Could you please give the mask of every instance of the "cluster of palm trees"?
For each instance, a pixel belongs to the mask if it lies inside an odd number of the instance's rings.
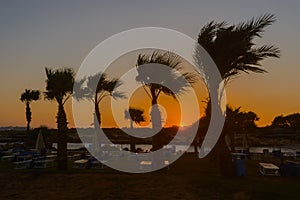
[[[204,26],[200,31],[197,42],[210,54],[221,74],[225,86],[232,79],[239,76],[244,72],[263,73],[267,71],[261,67],[260,61],[266,58],[271,57],[279,58],[280,54],[280,50],[272,45],[263,45],[258,48],[255,44],[254,39],[262,37],[265,28],[276,21],[275,15],[270,14],[265,14],[259,17],[237,25],[229,25],[225,22],[218,23],[213,21]],[[66,168],[66,138],[67,120],[64,105],[71,95],[78,99],[86,99],[94,102],[94,128],[101,127],[101,113],[99,107],[100,102],[107,96],[115,98],[125,98],[124,94],[115,90],[122,84],[118,79],[109,79],[105,73],[99,73],[75,83],[74,80],[74,73],[72,69],[64,69],[52,70],[46,67],[46,74],[47,76],[45,97],[49,100],[55,100],[58,104],[57,123],[57,127],[62,136],[58,146],[58,152],[60,160],[59,168],[63,169]],[[159,129],[162,127],[161,116],[157,103],[160,95],[164,94],[175,98],[180,95],[192,85],[197,82],[197,72],[183,72],[183,68],[181,58],[170,52],[155,51],[150,54],[140,54],[137,59],[136,64],[136,69],[138,73],[136,81],[142,84],[152,104],[151,118],[152,128]],[[33,98],[29,93],[34,92],[29,90],[28,98],[25,94],[21,100],[27,104],[26,115],[28,123],[28,131],[31,118],[29,104],[31,101],[39,99],[39,94]],[[125,112],[125,117],[129,118],[138,123],[144,120],[142,116],[143,112],[130,109]],[[225,140],[229,130],[224,129],[216,149],[220,148],[220,153],[229,152],[225,144]],[[154,64],[159,64],[169,66],[164,72],[164,76],[158,76]],[[157,136],[153,136],[153,151],[162,147]],[[196,62],[201,63],[201,59],[198,55],[199,53],[196,48],[195,53]],[[166,82],[174,86],[172,90],[166,86]],[[210,109],[206,109],[206,115],[209,116]],[[220,163],[227,164],[224,159]],[[92,86],[96,86],[95,90]]]

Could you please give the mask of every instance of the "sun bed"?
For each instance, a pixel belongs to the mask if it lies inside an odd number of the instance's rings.
[[[33,160],[24,160],[26,161],[22,161],[14,162],[15,166],[15,169],[25,169],[30,168],[32,161]]]
[[[9,155],[5,156],[2,156],[2,161],[12,161],[15,157],[15,155]]]
[[[28,154],[23,154],[21,155],[17,155],[17,161],[24,161],[32,159],[32,155]]]
[[[77,160],[73,162],[74,166],[73,164],[73,168],[86,168],[88,163],[88,160],[86,159],[79,159],[81,160]]]
[[[42,168],[53,167],[54,165],[54,159],[48,159],[46,160],[40,160],[34,161],[33,169],[34,168]]]
[[[140,164],[140,168],[141,170],[152,169],[152,161],[142,161],[138,164]],[[164,164],[167,168],[168,170],[169,168],[169,166],[170,164],[168,160],[166,160],[165,159]]]
[[[107,162],[107,160],[100,160],[100,161],[93,157],[91,157],[88,162],[89,164],[89,168],[96,169],[103,169],[107,167],[105,166],[107,165],[103,164]]]
[[[267,176],[277,176],[281,175],[279,173],[279,167],[271,163],[259,163],[259,172],[264,175]]]

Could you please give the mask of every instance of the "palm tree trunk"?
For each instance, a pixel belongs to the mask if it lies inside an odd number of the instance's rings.
[[[227,146],[226,141],[226,135],[228,136],[230,135],[230,131],[228,127],[226,127],[226,120],[221,134],[221,135],[212,151],[209,155],[212,158],[213,162],[219,162],[220,173],[221,175],[226,177],[230,177],[234,176],[234,165],[232,161],[232,159],[231,152]],[[206,111],[206,115],[210,118],[212,114],[211,111],[211,100],[208,105],[208,107]],[[222,112],[220,107],[216,107],[215,109],[218,109],[217,112]],[[232,150],[235,147],[231,147]]]
[[[134,137],[130,135],[129,138],[130,136],[130,150],[131,152],[135,152],[136,150],[135,142]],[[133,130],[133,121],[134,120],[130,119],[130,129]]]
[[[95,111],[97,122],[97,123],[99,126],[100,128],[101,126],[101,114],[99,109],[99,105],[96,101],[95,106]]]
[[[159,108],[157,104],[157,98],[153,98],[152,103],[152,109],[150,115],[151,115],[152,127],[155,131],[159,131],[162,127],[161,118],[161,114],[159,110]],[[163,147],[163,146],[160,140],[161,140],[160,134],[158,133],[152,137],[152,150],[155,151]]]
[[[27,126],[26,130],[28,134],[30,130],[31,115],[30,103],[27,101],[26,104],[26,114]]]
[[[62,102],[59,102],[57,117],[57,126],[59,134],[58,145],[58,166],[57,166],[59,170],[65,170],[68,168],[67,163],[67,137],[66,133],[67,129],[67,123],[66,114]]]
[[[157,97],[153,96],[156,98],[153,98],[152,103],[152,109],[150,115],[151,115],[152,127],[156,133],[152,138],[152,151],[155,152],[153,159],[153,165],[154,169],[158,169],[163,167],[164,165],[164,161],[162,151],[156,151],[163,148],[162,133],[162,131],[160,131],[162,128],[161,118],[161,114],[159,108],[157,104]]]
[[[61,103],[63,102],[59,102],[57,117],[57,127],[59,131],[63,131],[63,132],[67,130],[67,122],[66,115],[63,104]]]
[[[232,159],[231,152],[227,146],[226,142],[225,137],[226,134],[222,134],[222,135],[218,143],[217,143],[219,162],[219,164],[221,175],[227,177],[231,177],[235,175],[234,166]]]
[[[136,150],[135,140],[132,135],[131,137],[130,135],[130,150],[131,152],[135,152]]]
[[[134,120],[130,119],[130,128],[133,129],[133,121]]]
[[[194,153],[198,153],[198,147],[199,145],[197,141],[194,141],[193,145],[194,147]]]

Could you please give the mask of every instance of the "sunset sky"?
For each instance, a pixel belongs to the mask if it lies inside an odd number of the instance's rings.
[[[299,88],[300,84],[299,73],[300,21],[300,2],[296,0],[283,1],[279,0],[258,0],[248,1],[220,0],[203,1],[193,0],[181,1],[177,0],[127,1],[31,1],[1,1],[0,6],[0,69],[1,83],[0,126],[26,126],[25,106],[19,99],[22,92],[26,89],[37,89],[45,92],[45,68],[71,67],[76,71],[89,52],[102,41],[114,34],[130,29],[140,27],[162,27],[176,30],[196,39],[200,29],[207,23],[213,20],[220,21],[227,21],[235,24],[266,13],[274,13],[278,19],[264,34],[262,39],[256,40],[258,44],[273,44],[281,49],[282,55],[280,59],[269,59],[263,62],[263,67],[270,73],[244,75],[230,82],[227,88],[228,103],[235,107],[241,106],[243,110],[256,112],[260,118],[258,125],[263,126],[269,124],[276,115],[300,112],[300,95]],[[31,104],[33,114],[32,119],[32,126],[37,127],[41,125],[55,127],[57,108],[56,103],[43,100]],[[68,120],[73,128],[71,108],[71,101],[66,106]],[[103,120],[103,126],[116,126],[107,115],[107,120]],[[89,114],[85,113],[85,120],[81,126],[88,126],[93,120],[88,118]],[[173,113],[174,119],[169,123],[179,123]],[[167,104],[174,100],[163,99]],[[192,123],[195,117],[188,122],[183,122],[187,124]],[[124,121],[123,125],[128,126],[129,122]]]

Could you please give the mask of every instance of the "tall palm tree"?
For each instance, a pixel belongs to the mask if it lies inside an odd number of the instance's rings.
[[[217,23],[213,21],[204,26],[201,30],[198,36],[198,42],[210,55],[214,61],[220,72],[221,76],[226,83],[231,79],[236,77],[243,73],[248,73],[252,72],[257,73],[263,73],[267,71],[262,68],[260,62],[266,58],[271,57],[279,58],[280,54],[280,50],[276,47],[272,45],[263,45],[259,47],[256,46],[254,40],[257,38],[261,38],[266,27],[274,23],[276,20],[275,16],[271,14],[265,14],[257,18],[252,18],[251,20],[235,25],[228,26],[226,22]],[[196,58],[200,58],[196,53]]]
[[[55,100],[58,105],[57,122],[56,120],[58,131],[60,135],[58,142],[58,169],[67,169],[67,137],[66,133],[67,129],[67,123],[68,125],[66,114],[64,108],[66,101],[71,97],[73,89],[75,72],[70,68],[65,68],[54,70],[47,68],[45,68],[47,78],[46,81],[46,87],[45,98],[52,101]]]
[[[243,73],[266,73],[265,69],[261,68],[261,61],[270,57],[280,58],[280,50],[276,47],[272,45],[264,45],[257,47],[254,40],[257,38],[261,38],[266,27],[274,23],[276,20],[275,16],[271,14],[265,14],[237,25],[229,25],[225,22],[218,23],[213,21],[204,26],[201,30],[198,36],[198,42],[211,56],[220,72],[222,78],[224,82],[224,87],[231,80],[239,76]],[[219,151],[221,159],[220,162],[220,167],[224,169],[234,167],[228,167],[231,163],[230,153],[226,147],[225,141],[226,137],[229,133],[224,129],[216,146]],[[196,62],[201,63],[201,57],[198,49],[196,49],[195,54]],[[229,176],[231,174],[227,169],[228,173]]]
[[[125,119],[129,119],[130,121],[130,128],[133,129],[133,122],[140,124],[140,123],[145,121],[145,119],[143,115],[144,112],[145,111],[137,108],[131,108],[130,106],[129,110],[126,110],[124,111]],[[134,152],[135,150],[135,145],[134,138],[132,137],[130,137],[130,151]]]
[[[36,90],[33,90],[25,89],[25,92],[22,93],[20,99],[20,100],[26,104],[26,112],[27,128],[27,133],[29,133],[30,129],[30,123],[32,118],[31,115],[32,115],[31,111],[30,104],[32,101],[36,101],[40,99],[40,91]]]
[[[121,98],[125,98],[124,94],[122,92],[118,92],[116,89],[121,86],[122,83],[117,78],[109,79],[105,73],[100,72],[95,75],[91,76],[90,75],[87,79],[85,78],[77,82],[75,82],[74,89],[74,97],[79,100],[80,99],[86,99],[92,101],[94,104],[94,124],[95,128],[99,128],[101,125],[101,114],[100,109],[99,107],[101,102],[104,98],[109,96],[114,98],[115,99]]]
[[[162,93],[175,99],[179,95],[186,91],[189,87],[189,86],[195,82],[196,78],[195,74],[187,72],[177,73],[183,70],[182,69],[180,57],[170,52],[155,51],[151,54],[139,54],[136,64],[136,68],[138,73],[136,80],[142,84],[147,94],[151,101],[152,107],[151,116],[152,128],[160,130],[162,126],[161,119],[161,114],[159,110],[157,105],[159,97]],[[159,144],[159,133],[152,137],[153,147],[153,151],[161,148],[163,144]],[[163,65],[168,66],[161,71],[155,67],[161,67],[152,64],[159,64]],[[168,86],[172,85],[172,91]]]

